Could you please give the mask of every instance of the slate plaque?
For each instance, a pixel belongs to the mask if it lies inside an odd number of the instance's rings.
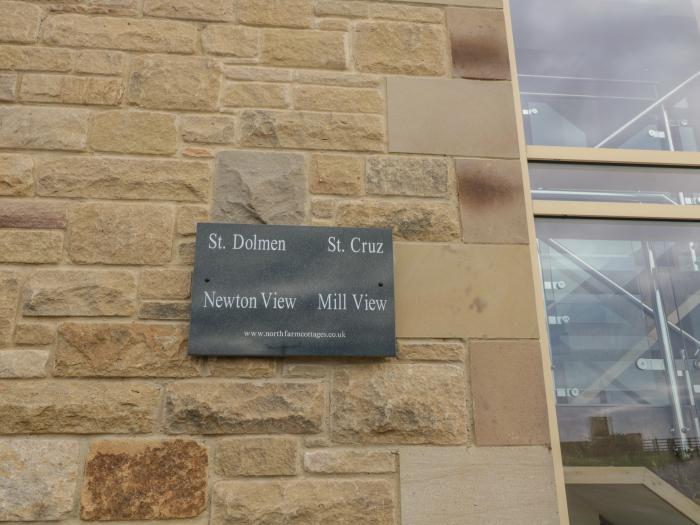
[[[188,354],[193,355],[232,356],[395,356],[395,325],[392,233],[390,229],[343,228],[201,223],[197,227],[195,262],[192,285],[192,305]]]

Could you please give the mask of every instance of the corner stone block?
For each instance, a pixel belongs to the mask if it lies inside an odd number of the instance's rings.
[[[105,440],[92,443],[86,462],[81,498],[81,519],[86,520],[142,520],[196,517],[206,509],[208,455],[205,446],[193,440],[175,439],[171,440]]]
[[[219,474],[224,477],[249,476],[287,476],[297,474],[298,452],[298,439],[283,437],[243,437],[241,438],[228,438],[218,442],[216,450],[216,467]]]
[[[59,520],[72,517],[74,506],[74,497],[78,476],[79,443],[71,440],[0,439],[0,521],[46,521]]]

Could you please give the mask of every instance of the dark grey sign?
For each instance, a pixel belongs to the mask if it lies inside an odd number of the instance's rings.
[[[197,227],[195,262],[192,286],[192,303],[189,348],[189,355],[234,356],[395,356],[395,326],[392,234],[390,229],[370,229],[201,223]]]

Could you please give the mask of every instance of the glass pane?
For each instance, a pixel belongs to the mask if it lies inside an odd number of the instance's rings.
[[[543,145],[689,151],[699,151],[700,144],[700,0],[513,0],[511,8],[525,129],[528,144]]]
[[[700,502],[700,424],[696,403],[700,403],[700,260],[700,224],[644,221],[620,221],[543,219],[536,222],[556,392],[558,420],[565,466],[639,466],[648,468],[696,502]]]
[[[627,202],[678,205],[700,205],[700,169],[611,165],[548,163],[529,163],[529,171],[533,198],[543,200],[563,200],[609,202]]]

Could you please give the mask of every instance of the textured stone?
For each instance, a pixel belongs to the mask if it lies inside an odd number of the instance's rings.
[[[92,443],[86,461],[81,497],[81,519],[86,520],[141,520],[194,517],[202,513],[206,506],[208,454],[204,445],[192,440],[150,440],[103,440]]]
[[[439,26],[398,22],[372,22],[359,22],[355,29],[353,53],[357,69],[365,72],[419,75],[444,75],[446,71],[445,49],[447,45],[446,32]]]
[[[195,235],[197,223],[207,221],[209,216],[208,209],[200,206],[194,206],[179,206],[177,210],[176,227],[176,232],[180,235]]]
[[[33,161],[31,157],[19,155],[0,155],[0,196],[27,196],[32,194],[34,185],[32,173],[33,169]]]
[[[223,358],[208,358],[208,365],[209,375],[216,377],[241,378],[252,379],[269,378],[274,376],[276,372],[276,362],[274,359],[256,358],[247,358],[243,357],[229,358],[221,357]]]
[[[351,201],[338,203],[337,222],[339,226],[392,228],[395,235],[399,238],[407,240],[442,241],[453,240],[459,237],[460,230],[459,221],[456,211],[450,204],[437,202],[413,201]]]
[[[123,153],[160,154],[173,154],[177,148],[177,134],[175,126],[175,115],[163,113],[124,111],[110,111],[94,114],[90,121],[88,136],[89,144],[93,150]]]
[[[31,521],[58,520],[71,517],[74,507],[74,495],[78,478],[79,466],[78,462],[79,450],[78,442],[69,440],[4,439],[0,441],[0,521]]]
[[[224,55],[242,58],[249,58],[256,57],[259,52],[260,35],[258,30],[234,25],[213,24],[206,27],[202,33],[202,45],[205,52],[217,55]]]
[[[335,442],[348,443],[459,444],[466,442],[469,434],[468,426],[466,378],[462,367],[451,365],[409,364],[379,365],[360,365],[336,370],[331,395],[331,418],[332,438]]]
[[[243,146],[281,148],[357,151],[382,151],[384,142],[384,121],[380,116],[305,112],[289,112],[254,110],[245,110],[241,116],[241,142]]]
[[[68,104],[99,105],[117,105],[122,97],[123,89],[122,80],[117,78],[73,76],[69,75],[25,74],[22,80],[19,95],[20,100],[27,102],[42,102]]]
[[[169,57],[152,55],[133,59],[128,91],[129,102],[148,108],[187,110],[213,110],[217,108],[220,82],[220,73],[215,63],[209,59],[193,57]]]
[[[128,56],[124,53],[115,51],[89,50],[81,50],[76,54],[75,61],[75,72],[80,73],[121,76],[125,68]]]
[[[262,62],[267,65],[290,67],[302,67],[328,69],[346,69],[346,62],[344,36],[343,32],[286,30],[267,30],[263,32]]]
[[[165,406],[166,429],[170,433],[227,434],[268,433],[318,433],[323,425],[324,399],[324,385],[316,383],[239,383],[222,380],[207,380],[206,382],[184,381],[168,385]]]
[[[318,219],[330,219],[335,216],[337,201],[333,199],[315,198],[311,200],[310,212],[312,217]]]
[[[5,317],[10,318],[15,316],[17,311],[17,305],[19,296],[20,282],[20,274],[12,271],[0,271],[0,317]]]
[[[38,350],[0,350],[0,378],[33,378],[46,376],[46,366],[49,356],[48,351]]]
[[[295,475],[297,471],[298,443],[296,439],[284,437],[245,437],[241,438],[228,438],[218,442],[216,450],[216,468],[219,475],[223,477],[250,476],[274,476]]]
[[[102,377],[189,377],[199,375],[199,365],[196,360],[187,356],[187,329],[185,325],[178,324],[112,323],[63,323],[59,325],[54,372],[56,376],[85,377],[97,376]]]
[[[384,156],[367,158],[366,175],[366,189],[368,194],[437,197],[447,196],[448,190],[448,164],[446,158]]]
[[[178,262],[182,264],[190,265],[194,263],[195,242],[190,240],[180,242],[177,246]]]
[[[123,16],[134,16],[139,15],[139,4],[138,0],[49,0],[48,11],[57,13],[66,12]]]
[[[238,22],[247,25],[257,25],[287,27],[310,27],[313,17],[313,0],[238,0],[237,5]]]
[[[25,322],[18,322],[15,327],[14,340],[15,344],[19,345],[34,346],[40,346],[52,344],[54,342],[56,330],[54,325],[45,323]]]
[[[187,142],[219,144],[230,144],[234,142],[235,138],[235,118],[227,116],[202,116],[188,115],[181,117],[181,131],[183,141]]]
[[[0,382],[0,417],[3,423],[3,432],[8,434],[21,433],[71,433],[84,434],[107,433],[134,433],[151,432],[154,426],[155,410],[160,398],[160,388],[145,382],[64,381],[15,381],[9,380]]]
[[[43,200],[35,201],[22,200],[18,201],[11,201],[5,202],[0,210],[0,228],[56,229],[64,229],[66,225],[66,218],[65,205],[61,204],[48,203]]]
[[[252,81],[279,82],[288,82],[293,80],[293,70],[289,69],[241,66],[236,65],[234,66],[223,66],[223,72],[225,77],[230,79]]]
[[[119,198],[128,199],[183,201],[205,201],[209,191],[209,166],[204,162],[180,160],[153,160],[100,157],[64,157],[41,159],[36,169],[37,175],[37,193],[42,196],[53,197],[77,197],[111,199]]]
[[[139,51],[173,53],[191,53],[195,51],[197,32],[196,26],[188,23],[162,20],[152,20],[131,18],[99,17],[74,14],[50,15],[43,23],[43,42],[50,45]]]
[[[0,143],[6,148],[60,150],[84,150],[86,146],[88,111],[83,109],[66,108],[20,107],[0,107]]]
[[[172,255],[173,211],[169,206],[132,204],[77,204],[69,211],[69,231],[68,252],[71,259],[78,263],[133,264],[162,264],[170,261]]]
[[[145,0],[143,9],[145,15],[159,17],[183,19],[223,21],[234,19],[233,4],[230,0],[199,0],[195,2],[188,0]]]
[[[222,96],[222,102],[223,106],[239,107],[262,108],[282,108],[287,107],[287,90],[284,85],[265,83],[233,83],[226,86]]]
[[[351,88],[316,86],[302,85],[294,88],[294,105],[296,109],[316,111],[329,111],[355,113],[373,113],[382,114],[384,110],[384,103],[380,92],[375,89]]]
[[[323,30],[334,31],[349,31],[351,27],[351,21],[345,18],[321,18],[316,21],[315,28]]]
[[[345,449],[330,449],[326,450],[307,451],[304,456],[304,469],[308,472],[324,474],[350,474],[354,473],[363,474],[392,473],[396,471],[397,454],[391,451],[363,449],[359,450]]]
[[[457,77],[494,80],[501,79],[511,79],[510,70],[506,29],[503,11],[494,9],[466,8],[448,8],[446,12],[452,52],[453,71]]]
[[[36,47],[5,45],[0,45],[0,69],[9,70],[48,71],[66,72],[72,68],[73,60],[71,51],[66,49],[60,49]]]
[[[335,0],[320,0],[316,5],[315,11],[317,15],[324,16],[332,16],[356,18],[365,18],[369,16],[369,8],[366,2],[357,1]]]
[[[309,479],[307,480],[254,482],[244,481],[225,481],[217,483],[214,487],[212,525],[256,525],[266,523],[284,523],[288,525],[333,524],[394,525],[394,486],[389,480],[327,480]]]
[[[327,378],[330,368],[321,364],[307,363],[296,363],[284,362],[282,371],[282,375],[286,377],[305,378]]]
[[[10,344],[13,328],[13,320],[5,318],[0,318],[0,349],[9,346]]]
[[[32,231],[10,230],[0,230],[0,262],[11,263],[55,263],[61,260],[62,254],[63,237],[62,233],[55,231]]]
[[[190,302],[160,301],[148,301],[142,303],[139,308],[138,317],[141,319],[164,320],[186,320],[190,319],[190,312],[191,306]]]
[[[344,72],[311,70],[296,70],[294,73],[294,78],[297,83],[306,84],[313,84],[361,88],[362,87],[380,87],[384,84],[382,77],[375,75],[361,74],[354,72]]]
[[[139,293],[142,298],[151,299],[186,299],[190,297],[191,289],[191,271],[179,269],[148,269],[142,271],[139,286]]]
[[[214,184],[214,201],[212,205],[212,219],[243,223],[303,224],[306,208],[306,180],[304,172],[304,158],[301,154],[234,151],[230,151],[217,154]]]
[[[0,42],[7,42],[30,43],[37,41],[38,32],[42,13],[40,8],[25,2],[7,1],[2,1],[0,4],[0,11],[3,15],[0,19]]]
[[[398,344],[397,354],[400,359],[413,360],[455,361],[464,361],[466,352],[463,342],[414,341],[399,341]]]
[[[397,4],[373,3],[370,7],[370,14],[373,18],[417,22],[442,23],[444,18],[442,10],[438,8],[421,7]]]
[[[362,180],[364,172],[364,166],[363,159],[355,156],[345,155],[325,155],[317,154],[312,156],[310,188],[311,192],[317,194],[348,195],[359,195],[362,188]]]
[[[529,239],[527,224],[527,216],[520,161],[515,160],[467,159],[456,159],[455,164],[463,228],[463,238],[465,242],[490,243],[527,243]]]
[[[127,316],[134,314],[136,307],[136,282],[133,273],[122,271],[74,270],[39,270],[32,275],[25,285],[22,294],[22,311],[25,316]]]
[[[13,102],[16,96],[17,74],[0,74],[0,102]]]

